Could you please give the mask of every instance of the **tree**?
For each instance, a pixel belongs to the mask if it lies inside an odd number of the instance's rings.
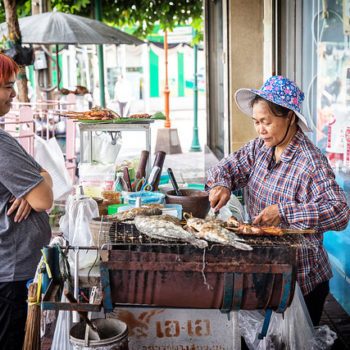
[[[6,38],[14,43],[21,44],[21,36],[16,9],[16,0],[3,0],[6,19],[8,26],[8,38]],[[28,95],[28,82],[25,70],[25,66],[20,66],[20,70],[17,77],[18,97],[19,102],[29,102]]]
[[[127,26],[133,28],[132,34],[140,38],[144,38],[151,34],[156,24],[160,25],[161,29],[169,31],[173,30],[175,26],[186,24],[192,26],[197,34],[194,41],[197,43],[202,39],[202,30],[203,0],[103,0],[102,21],[110,25],[114,25],[120,28]],[[5,17],[9,27],[9,33],[13,33],[16,39],[19,43],[21,37],[18,24],[18,17],[29,16],[31,9],[31,0],[3,0],[4,8],[0,2],[0,19],[3,23]],[[51,7],[63,12],[77,14],[88,17],[94,17],[94,7],[97,1],[102,1],[102,0],[51,0]],[[27,80],[23,69],[24,75],[20,73],[19,88],[19,101],[25,100],[25,96],[28,96],[24,92],[27,87]]]
[[[193,26],[197,33],[201,33],[202,18],[203,12],[203,0],[122,0],[103,0],[103,16],[102,20],[109,24],[113,24],[119,27],[129,26],[135,28],[132,34],[138,37],[143,38],[152,33],[155,24],[159,23],[162,30],[172,31],[176,25],[187,24]],[[73,13],[77,11],[83,12],[87,15],[92,12],[92,8],[94,1],[85,0],[75,1],[76,6],[69,7],[64,1],[54,0],[54,6],[63,11],[69,10]]]
[[[157,23],[164,30],[172,31],[175,26],[185,24],[191,25],[198,33],[202,32],[203,0],[103,0],[51,0],[51,7],[63,12],[75,14],[88,17],[93,17],[95,2],[102,1],[102,21],[110,25],[114,25],[122,28],[126,26],[135,28],[132,34],[140,38],[144,38],[151,33]],[[17,0],[17,12],[19,17],[30,15],[31,4],[31,0]],[[0,6],[0,20],[4,21],[4,9]],[[11,2],[11,0],[6,1]]]

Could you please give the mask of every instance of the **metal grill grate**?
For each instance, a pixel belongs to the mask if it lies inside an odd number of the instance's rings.
[[[141,245],[154,246],[186,246],[191,244],[178,241],[169,241],[152,239],[138,231],[134,224],[122,223],[118,223],[114,222],[109,228],[109,230],[105,230],[101,232],[100,242],[104,242],[105,244],[113,246],[116,245],[121,246],[125,245],[130,246],[137,246]],[[253,236],[245,235],[243,238],[245,239],[246,243],[254,247],[285,247],[298,246],[302,244],[303,238],[301,235],[266,236]]]

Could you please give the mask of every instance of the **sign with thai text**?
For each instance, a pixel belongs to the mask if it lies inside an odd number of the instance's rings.
[[[218,310],[184,309],[166,309],[122,307],[118,307],[113,312],[113,316],[123,321],[128,325],[129,337],[129,350],[230,350],[235,349],[234,344],[235,340],[240,346],[240,338],[235,330],[235,324],[232,311],[230,320],[227,313],[222,313]]]

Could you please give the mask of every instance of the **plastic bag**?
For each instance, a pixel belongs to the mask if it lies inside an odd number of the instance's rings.
[[[4,50],[3,53],[8,56],[12,58],[17,64],[21,66],[23,65],[28,66],[33,64],[34,62],[34,50],[32,46],[28,47],[23,46],[19,44],[11,42],[10,47],[10,48]]]
[[[108,164],[115,163],[118,155],[121,148],[121,135],[119,132],[107,131],[105,132],[96,132],[93,134],[92,151],[91,149],[92,159],[92,163]],[[83,151],[84,153],[83,159],[88,159],[88,154],[89,150],[87,146]]]
[[[69,336],[72,325],[72,315],[70,311],[59,310],[56,322],[56,326],[51,347],[51,350],[72,350],[73,348],[69,340]],[[61,302],[68,302],[64,294],[62,292]]]
[[[336,338],[335,332],[331,331],[328,326],[322,326],[314,329],[309,315],[299,286],[297,285],[294,297],[291,306],[282,314],[273,312],[271,318],[267,334],[265,338],[261,340],[258,339],[258,334],[261,332],[264,319],[263,314],[259,311],[245,311],[243,310],[239,312],[239,326],[241,334],[244,338],[249,349],[254,350],[278,350],[282,349],[295,350],[326,350],[331,348]]]
[[[234,216],[239,220],[242,221],[244,218],[243,212],[244,212],[243,206],[235,195],[231,194],[230,200],[228,202],[223,208],[221,208],[217,218],[224,221],[228,221],[226,220],[233,215]],[[211,208],[208,214],[209,217],[214,216],[214,212],[212,208]]]
[[[79,166],[79,183],[83,186],[84,194],[93,197],[102,197],[102,191],[107,190],[112,190],[115,178],[115,168],[114,164],[102,165],[104,164],[97,164],[81,163]]]
[[[61,231],[71,246],[80,247],[89,246],[93,245],[93,242],[89,224],[92,218],[100,216],[99,215],[98,207],[96,201],[91,198],[85,197],[78,197],[70,195],[67,200],[66,205],[66,214],[60,218],[59,226]],[[96,262],[96,251],[81,251],[79,255],[79,269],[90,267]],[[74,251],[69,251],[69,259],[73,267],[75,262],[74,255]]]
[[[54,200],[62,199],[66,198],[68,194],[72,191],[72,182],[68,172],[66,168],[65,163],[64,156],[56,138],[52,138],[46,141],[38,136],[35,136],[35,154],[34,158],[50,175],[52,179],[53,183],[53,188]]]

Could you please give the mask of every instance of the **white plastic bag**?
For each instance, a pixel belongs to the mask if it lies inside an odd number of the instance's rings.
[[[94,163],[105,164],[109,164],[113,163],[114,164],[121,148],[121,134],[117,132],[109,131],[105,131],[101,132],[97,132],[93,133],[93,138],[91,154],[92,156],[91,162]],[[82,159],[88,159],[88,152],[90,151],[87,146],[83,151],[84,155]]]
[[[60,229],[64,236],[71,246],[80,247],[85,247],[93,245],[91,233],[89,224],[93,217],[99,217],[99,213],[97,203],[92,198],[84,197],[78,197],[70,195],[66,202],[66,211],[65,215],[61,217],[59,223]],[[95,263],[96,257],[96,251],[81,251],[79,255],[79,269],[90,267]],[[74,267],[74,251],[69,251],[69,259]]]
[[[56,138],[52,138],[48,140],[44,140],[38,136],[35,136],[35,154],[34,158],[50,175],[52,179],[53,183],[53,188],[54,200],[63,199],[71,192],[72,188],[72,182],[68,172],[66,168],[65,163],[64,156]]]
[[[51,350],[72,350],[73,348],[69,340],[69,336],[72,325],[72,316],[71,311],[60,310],[57,317],[55,330],[51,347]],[[61,302],[68,302],[64,294],[62,292]]]
[[[221,208],[217,218],[224,221],[228,221],[226,220],[233,215],[234,216],[240,221],[244,220],[244,209],[242,205],[238,199],[235,195],[231,194],[230,200],[228,202],[223,208]],[[208,214],[209,217],[213,216],[214,212],[212,208],[211,208]]]
[[[331,331],[328,326],[322,326],[314,329],[309,315],[299,286],[297,285],[291,306],[282,314],[273,312],[271,318],[267,334],[265,338],[261,340],[258,339],[258,334],[261,333],[264,317],[260,311],[249,311],[241,310],[239,313],[239,326],[241,334],[244,338],[249,349],[254,350],[278,350],[282,349],[295,350],[327,350],[331,348],[336,338],[335,332]]]
[[[102,197],[102,190],[112,190],[115,177],[115,164],[110,164],[106,165],[104,164],[100,164],[80,163],[79,168],[79,184],[83,186],[84,194],[85,194],[91,197]]]

